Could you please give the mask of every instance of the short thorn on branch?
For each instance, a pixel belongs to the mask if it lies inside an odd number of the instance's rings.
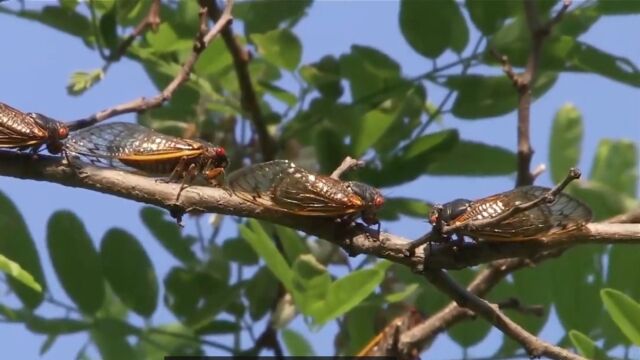
[[[364,162],[347,156],[343,161],[339,167],[334,170],[330,176],[331,178],[338,179],[347,171],[354,168],[362,167],[364,164]]]

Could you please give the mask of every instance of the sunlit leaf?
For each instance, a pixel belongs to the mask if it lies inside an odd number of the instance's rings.
[[[251,38],[257,46],[259,53],[263,55],[266,59],[274,64],[292,71],[297,67],[300,62],[302,53],[302,44],[295,34],[286,29],[280,29],[261,34],[253,34]]]
[[[4,272],[11,276],[25,285],[29,287],[38,292],[42,292],[42,288],[33,277],[33,276],[26,271],[20,267],[20,265],[13,261],[0,254],[0,271]]]
[[[550,166],[551,176],[554,183],[559,183],[565,176],[569,168],[576,166],[579,160],[583,133],[582,117],[578,109],[573,104],[566,104],[559,109],[555,116],[552,130],[549,152],[550,156]]]
[[[640,345],[640,304],[622,292],[612,289],[606,288],[601,290],[600,294],[605,308],[613,320],[624,334],[636,345]]]
[[[290,356],[314,356],[315,354],[311,345],[303,335],[291,329],[282,329],[282,338]]]
[[[632,197],[636,196],[638,181],[638,173],[639,169],[638,160],[638,149],[635,142],[628,140],[614,140],[604,139],[599,142],[593,163],[591,172],[590,179],[605,184],[621,193],[625,194]]]
[[[569,337],[574,346],[576,347],[581,355],[589,359],[598,360],[604,360],[608,359],[605,352],[598,347],[593,340],[592,340],[586,335],[580,332],[572,329],[569,333]]]
[[[89,89],[97,83],[104,77],[104,73],[102,69],[96,69],[89,72],[78,71],[73,73],[71,77],[67,86],[67,92],[71,95],[79,95]]]

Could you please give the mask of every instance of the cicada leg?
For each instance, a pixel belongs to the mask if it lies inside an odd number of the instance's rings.
[[[176,197],[176,202],[178,201],[182,191],[191,185],[197,174],[197,167],[195,164],[191,164],[188,168],[187,170],[182,172],[183,176],[183,177],[180,188]],[[180,164],[176,167],[180,166]]]

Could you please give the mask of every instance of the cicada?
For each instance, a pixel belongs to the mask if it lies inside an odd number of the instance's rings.
[[[180,138],[163,134],[133,123],[113,122],[115,123],[102,124],[80,130],[71,134],[65,142],[63,151],[82,157],[96,164],[120,168],[124,167],[137,170],[145,175],[154,176],[169,176],[169,181],[176,181],[183,177],[183,185],[192,181],[197,175],[201,175],[210,182],[215,181],[219,183],[218,176],[224,173],[224,168],[229,164],[224,148],[199,140],[193,140]]]
[[[21,150],[30,150],[34,153],[38,152],[43,145],[51,154],[58,154],[62,152],[62,140],[66,138],[69,134],[69,128],[63,123],[38,113],[24,113],[4,103],[0,103],[0,148],[15,148]]]
[[[275,209],[299,215],[336,217],[353,214],[359,214],[367,225],[380,224],[374,212],[384,204],[384,198],[380,191],[366,184],[352,181],[342,181],[326,176],[314,174],[286,160],[276,160],[270,162],[255,164],[236,171],[229,175],[227,184],[232,193],[245,200],[262,207]]]
[[[515,240],[524,240],[538,238],[549,234],[570,231],[580,228],[589,222],[592,217],[592,213],[588,206],[576,199],[564,193],[558,193],[552,203],[544,202],[528,210],[516,214],[494,224],[483,226],[475,226],[463,227],[457,232],[458,236],[467,236],[473,239],[480,239],[490,241]],[[434,206],[429,216],[429,221],[434,227],[434,231],[439,231],[444,225],[449,226],[465,223],[473,225],[474,221],[496,218],[513,207],[533,201],[548,194],[552,189],[538,186],[525,186],[477,200],[458,199],[442,205]]]

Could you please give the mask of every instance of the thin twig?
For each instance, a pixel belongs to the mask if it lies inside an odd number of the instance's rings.
[[[251,57],[247,49],[243,48],[235,38],[233,31],[231,27],[223,29],[221,35],[232,57],[236,74],[240,89],[241,95],[241,104],[244,110],[248,112],[257,134],[264,161],[269,161],[275,159],[276,151],[276,145],[274,140],[269,133],[253,84],[249,70],[249,64]],[[220,12],[215,1],[212,1],[212,6],[208,7],[209,15],[212,19],[218,18]]]
[[[136,38],[144,33],[150,28],[155,32],[158,28],[161,21],[160,16],[160,8],[161,4],[160,0],[153,0],[148,13],[134,29],[119,45],[117,49],[108,56],[108,63],[115,62],[121,59]]]
[[[145,111],[149,109],[158,107],[170,100],[173,94],[180,85],[188,80],[194,66],[200,55],[204,50],[232,20],[231,11],[234,0],[227,0],[226,7],[217,22],[203,38],[199,32],[194,43],[193,51],[188,59],[183,64],[179,72],[160,94],[148,99],[141,98],[126,102],[98,112],[87,118],[78,120],[68,123],[69,130],[75,130],[89,126],[112,117],[128,113]]]
[[[330,176],[331,178],[338,179],[342,176],[343,173],[353,168],[355,168],[360,167],[364,165],[364,162],[347,156],[343,161],[339,167],[334,170]]]
[[[451,98],[455,92],[455,89],[450,89],[438,106],[434,112],[430,113],[427,119],[417,131],[415,132],[413,137],[414,139],[422,135],[428,128],[437,117],[442,114],[444,108]],[[474,58],[478,53],[481,44],[485,37],[479,37],[471,53],[470,58]],[[459,75],[465,75],[471,67],[471,61],[462,63],[462,69]],[[435,65],[434,68],[438,68]]]
[[[460,306],[468,308],[488,321],[501,331],[506,335],[520,343],[527,351],[531,357],[537,357],[546,356],[553,359],[574,360],[586,360],[586,359],[565,349],[555,346],[541,340],[521,327],[506,316],[499,310],[497,306],[491,304],[463,288],[458,284],[442,270],[429,270],[425,272],[425,276],[433,285],[453,299]]]

